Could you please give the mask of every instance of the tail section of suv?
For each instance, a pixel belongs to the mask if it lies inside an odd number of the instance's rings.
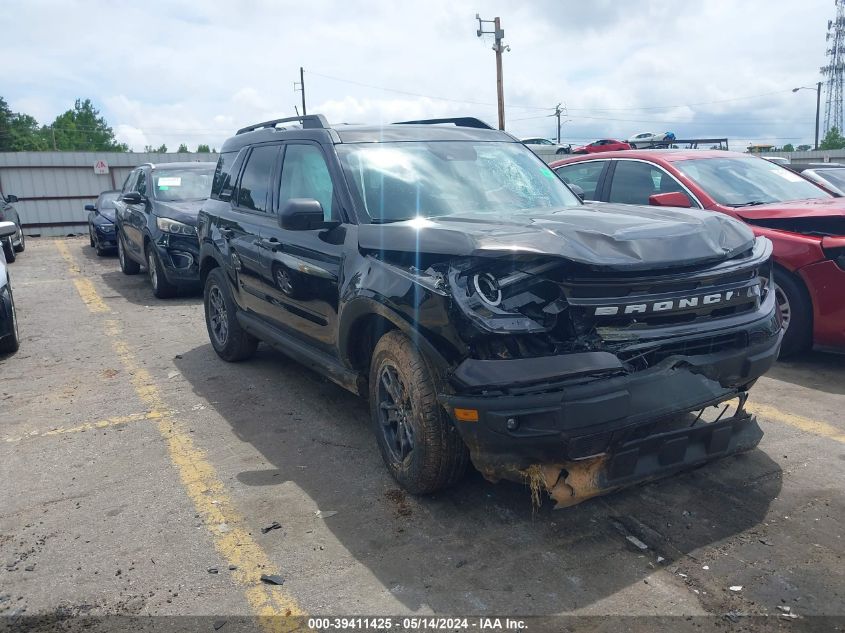
[[[743,407],[750,385],[773,364],[781,341],[781,323],[771,288],[770,243],[729,217],[701,212],[583,204],[547,166],[513,137],[473,119],[420,121],[377,127],[330,127],[321,115],[266,122],[245,128],[223,145],[210,196],[199,215],[200,269],[211,346],[227,362],[249,358],[261,339],[369,400],[373,429],[389,472],[410,493],[428,493],[457,482],[469,461],[490,480],[513,479],[545,490],[562,506],[639,481],[665,475],[756,446],[763,432]],[[702,411],[732,400],[736,407],[711,421]]]

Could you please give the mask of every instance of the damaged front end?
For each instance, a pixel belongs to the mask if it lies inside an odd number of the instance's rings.
[[[465,257],[430,266],[424,274],[439,281],[451,301],[451,322],[467,351],[449,370],[439,399],[458,427],[477,469],[489,480],[509,479],[528,483],[536,495],[543,489],[562,507],[632,484],[662,476],[756,446],[762,434],[753,417],[742,409],[750,385],[771,366],[777,356],[782,332],[771,286],[770,241],[759,238],[750,249],[718,263],[646,272],[602,269],[548,256]],[[734,411],[708,423],[705,410],[731,400],[738,402]]]

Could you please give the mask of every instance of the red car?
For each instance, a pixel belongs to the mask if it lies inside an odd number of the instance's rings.
[[[774,244],[775,290],[786,328],[781,355],[785,356],[815,346],[845,349],[845,198],[837,198],[790,170],[750,155],[724,151],[688,150],[629,150],[595,157],[585,156],[563,159],[550,165],[564,181],[583,190],[585,199],[629,204],[701,208],[724,213],[750,224],[756,234],[768,237]]]
[[[626,142],[610,139],[602,139],[586,145],[573,148],[571,154],[589,154],[603,152],[622,150],[628,150],[632,147]]]

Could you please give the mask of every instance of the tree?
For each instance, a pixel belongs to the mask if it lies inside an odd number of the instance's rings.
[[[188,153],[189,151],[187,145],[183,143],[181,143],[177,149],[177,153]]]
[[[117,143],[112,129],[94,106],[90,99],[77,99],[73,108],[58,116],[51,125],[42,127],[42,136],[46,139],[50,139],[54,148],[67,151],[128,151],[128,146],[123,143]]]
[[[48,149],[47,142],[41,134],[38,123],[32,116],[20,113],[12,112],[5,100],[0,96],[0,151],[42,151]]]
[[[822,150],[833,150],[845,148],[845,137],[843,137],[837,127],[831,127],[818,147]]]
[[[208,144],[199,144],[197,147],[196,152],[199,153],[211,153],[211,151]]]
[[[810,151],[812,148],[812,146],[808,144],[802,144],[797,146],[797,151]]]
[[[157,148],[152,151],[155,153],[166,153],[169,151],[164,143]]]
[[[794,146],[790,143],[786,143],[783,147],[781,151],[786,152],[794,152],[795,150]]]

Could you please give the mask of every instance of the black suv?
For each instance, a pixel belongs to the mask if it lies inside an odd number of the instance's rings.
[[[13,204],[19,201],[16,195],[5,195],[0,191],[0,222],[6,221],[13,222],[16,227],[16,231],[14,235],[2,238],[2,247],[5,258],[8,263],[15,262],[17,254],[25,250],[25,236],[22,231],[21,222],[18,213]]]
[[[199,245],[196,234],[197,215],[203,201],[209,196],[215,164],[206,162],[176,162],[155,165],[148,163],[135,168],[125,180],[120,195],[114,202],[118,255],[121,271],[128,275],[138,274],[142,265],[146,266],[154,294],[158,298],[173,297],[181,286],[196,286],[199,279]]]
[[[376,127],[330,126],[321,115],[259,123],[241,130],[223,145],[210,197],[199,214],[200,266],[207,325],[212,346],[225,361],[249,358],[261,339],[370,401],[373,427],[385,462],[394,478],[411,493],[428,493],[458,481],[469,459],[487,478],[525,481],[565,506],[632,482],[663,475],[756,446],[763,432],[743,407],[749,386],[775,361],[782,333],[771,285],[771,244],[728,216],[697,211],[582,203],[542,161],[516,139],[475,119],[437,119]],[[714,420],[705,413],[730,399],[737,405]]]

